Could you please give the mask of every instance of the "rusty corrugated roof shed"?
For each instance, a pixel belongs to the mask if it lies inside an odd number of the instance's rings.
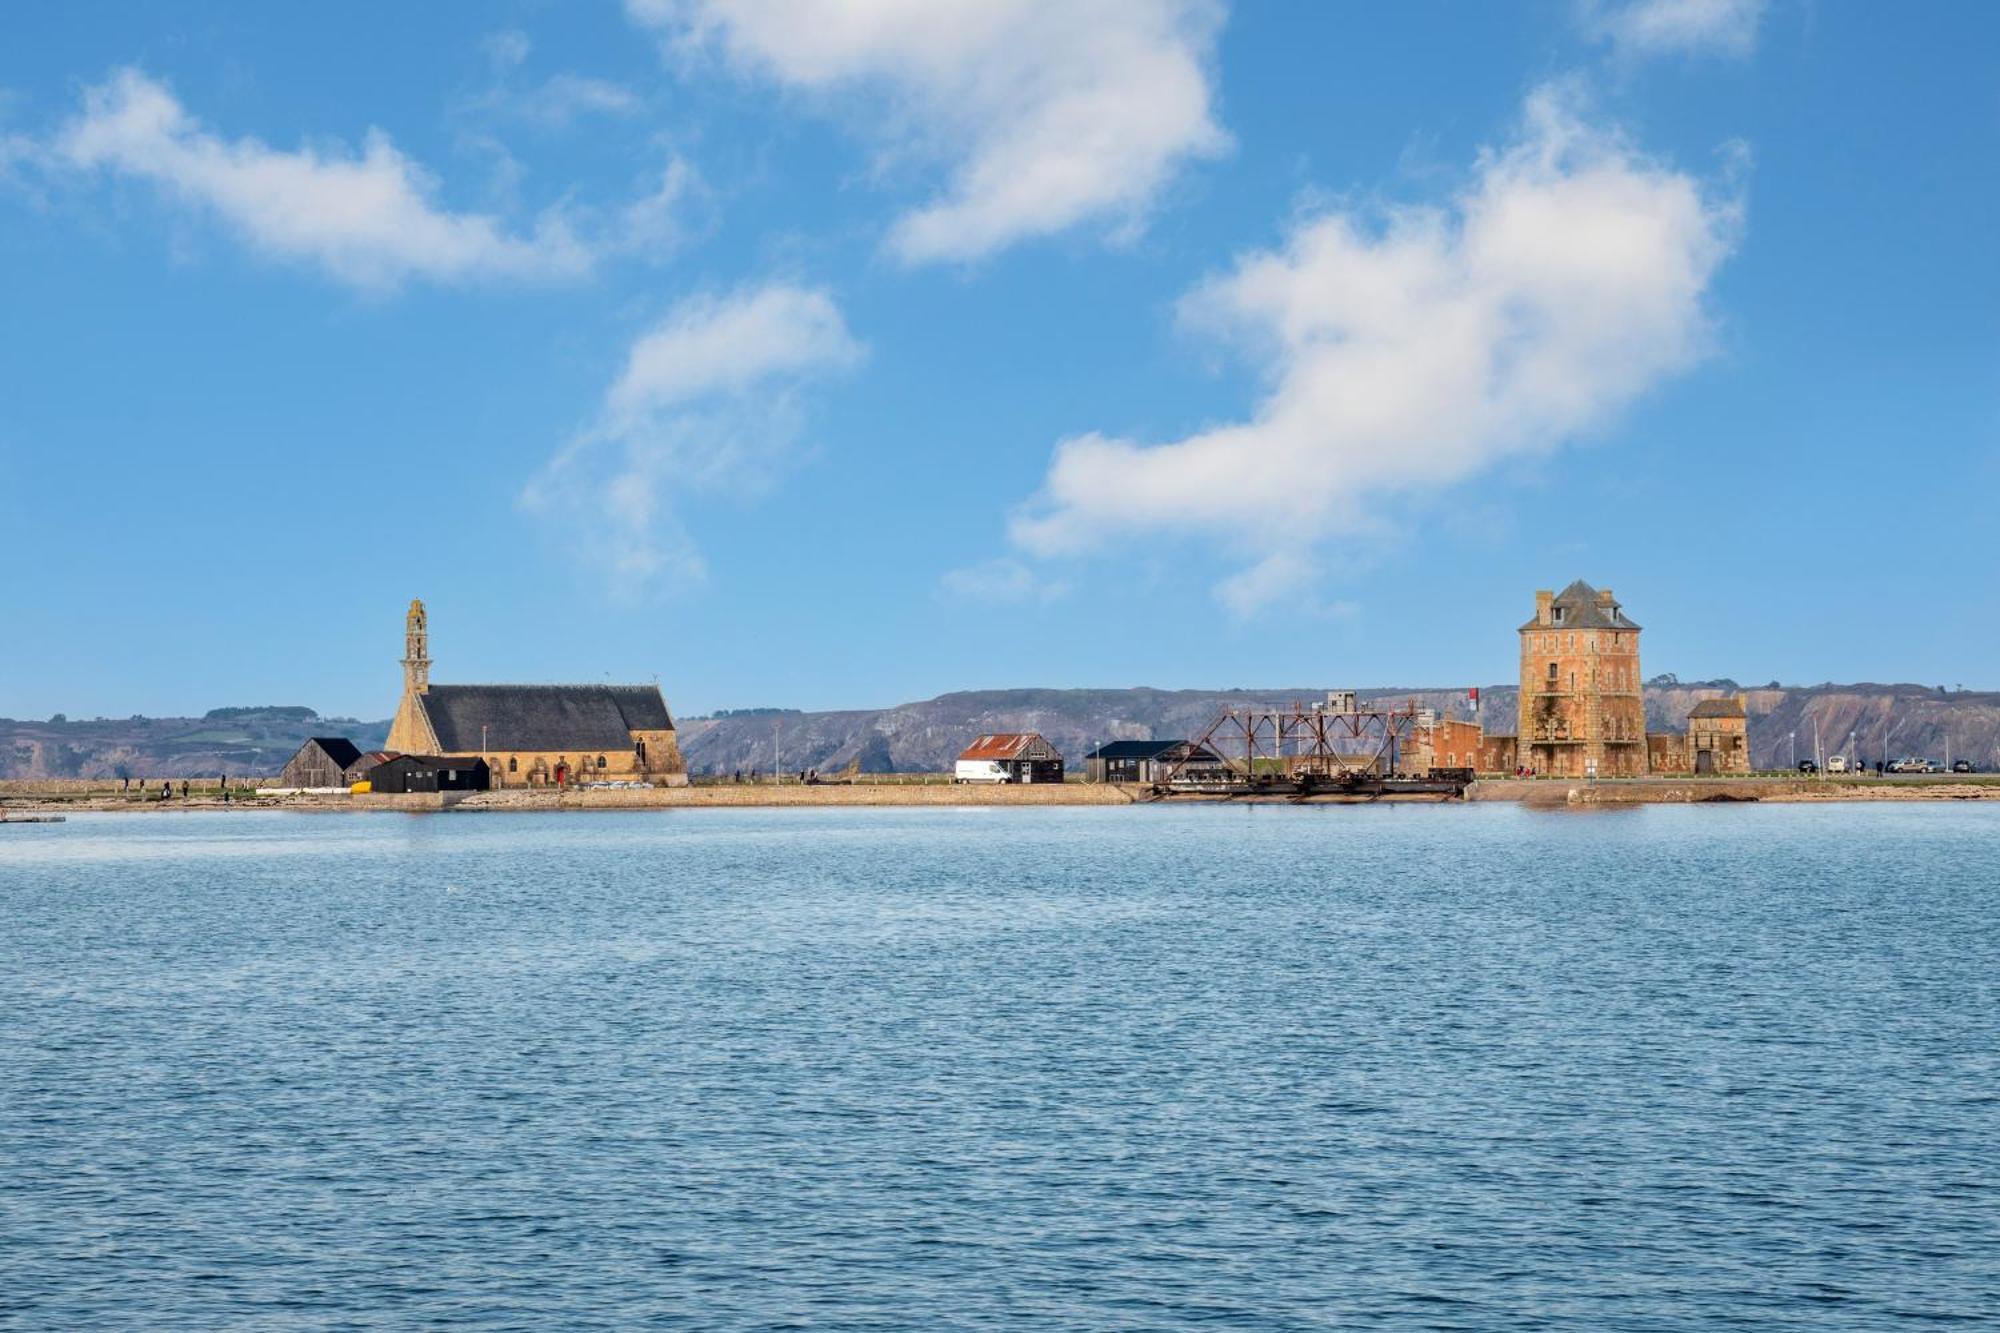
[[[1001,761],[1027,759],[1051,759],[1059,757],[1049,743],[1037,733],[1000,733],[981,735],[959,756],[959,760],[972,761],[988,760]]]

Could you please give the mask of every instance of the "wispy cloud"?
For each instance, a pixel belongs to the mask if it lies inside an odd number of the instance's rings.
[[[938,198],[898,219],[888,237],[892,251],[910,263],[973,260],[1017,242],[1095,221],[1126,229],[1138,222],[1184,163],[1224,151],[1228,139],[1214,119],[1207,63],[1222,16],[1220,0],[996,0],[973,5],[924,0],[627,0],[628,12],[684,51],[718,46],[742,69],[822,99],[862,98],[876,140],[890,157],[922,157],[946,163],[951,181]]]
[[[660,585],[694,583],[705,576],[705,564],[679,516],[676,501],[681,494],[751,493],[770,484],[795,446],[804,422],[798,392],[820,377],[853,367],[866,350],[851,334],[832,296],[822,289],[776,283],[715,297],[689,298],[635,341],[594,422],[569,441],[522,495],[524,507],[545,519],[573,550],[606,572],[615,591],[629,594]]]
[[[951,598],[974,602],[1003,603],[1052,602],[1068,593],[1068,582],[1044,575],[1017,558],[1002,556],[969,566],[948,571],[940,579],[940,589]]]
[[[566,125],[586,114],[599,114],[626,117],[637,115],[645,107],[642,99],[628,88],[613,81],[571,72],[559,72],[520,94],[518,106],[522,113],[547,124]]]
[[[613,247],[622,251],[660,258],[677,248],[690,229],[690,213],[700,214],[710,197],[707,185],[693,166],[677,153],[669,152],[664,165],[652,178],[644,193],[618,210]]]
[[[248,137],[226,138],[202,126],[162,83],[135,69],[126,69],[85,92],[83,110],[52,136],[40,156],[45,165],[79,171],[100,171],[148,183],[174,202],[214,215],[266,256],[315,264],[339,280],[364,288],[389,288],[411,279],[458,281],[490,277],[522,279],[567,278],[589,270],[593,258],[560,215],[547,214],[529,233],[513,232],[494,216],[451,211],[437,204],[435,181],[418,165],[402,155],[382,132],[370,130],[359,153],[337,145],[280,150]]]
[[[1035,556],[1083,551],[1136,531],[1212,535],[1251,563],[1217,590],[1232,610],[1247,611],[1309,580],[1315,544],[1368,530],[1383,502],[1454,484],[1507,457],[1546,451],[1602,425],[1645,390],[1696,361],[1708,343],[1703,298],[1739,227],[1737,200],[1710,196],[1695,179],[1643,156],[1618,132],[1590,127],[1562,94],[1545,88],[1530,99],[1519,140],[1481,158],[1469,184],[1450,207],[1396,209],[1377,223],[1336,209],[1305,215],[1277,250],[1252,253],[1183,300],[1183,319],[1246,347],[1268,384],[1250,417],[1159,445],[1090,434],[1060,442],[1041,491],[1012,524],[1016,543]]]
[[[610,80],[563,70],[536,82],[521,83],[516,76],[532,55],[533,45],[527,35],[516,29],[504,29],[487,35],[480,43],[493,73],[490,86],[470,99],[466,106],[487,114],[514,118],[551,128],[565,128],[586,115],[635,116],[645,109],[645,100],[625,85]]]
[[[1753,50],[1767,0],[1579,0],[1585,28],[1600,40],[1610,42],[1620,54],[1628,56],[1704,53],[1743,57]]]

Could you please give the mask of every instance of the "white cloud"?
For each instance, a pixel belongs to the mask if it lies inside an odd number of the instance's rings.
[[[1017,558],[1000,556],[974,565],[948,571],[940,578],[940,587],[951,597],[971,601],[1000,603],[1051,602],[1067,594],[1068,586],[1065,581],[1048,579]]]
[[[268,256],[315,263],[344,282],[382,289],[412,278],[448,281],[485,277],[540,278],[573,276],[590,268],[591,255],[559,217],[545,217],[531,235],[512,235],[492,216],[443,210],[434,201],[435,186],[423,169],[398,152],[383,133],[370,131],[358,156],[339,145],[284,151],[250,138],[225,139],[203,128],[163,84],[129,68],[86,92],[83,112],[54,136],[47,157],[56,164],[79,170],[102,170],[151,183],[171,198],[212,212]]]
[[[608,80],[569,72],[554,74],[536,88],[522,95],[519,107],[522,113],[549,125],[565,125],[585,114],[633,116],[643,108],[642,99],[624,86]]]
[[[616,249],[659,256],[679,245],[688,229],[687,217],[692,201],[707,197],[706,187],[699,174],[684,158],[671,152],[653,187],[620,210]]]
[[[532,43],[526,34],[516,29],[503,29],[490,34],[482,40],[481,45],[494,69],[504,71],[516,68],[525,62],[532,50]]]
[[[1713,53],[1735,56],[1747,55],[1754,47],[1766,0],[1581,0],[1585,27],[1601,40],[1609,41],[1622,55],[1635,56],[1677,53]]]
[[[634,342],[595,422],[567,444],[522,495],[524,506],[545,518],[563,543],[609,572],[617,589],[629,592],[650,584],[698,581],[706,568],[679,518],[675,502],[681,494],[747,493],[769,484],[803,429],[797,391],[814,378],[854,366],[865,356],[831,296],[821,289],[773,284],[720,297],[689,298]]]
[[[1243,618],[1282,598],[1307,592],[1318,574],[1318,564],[1307,555],[1295,550],[1270,553],[1248,567],[1222,580],[1215,590],[1218,601],[1233,614]]]
[[[468,109],[509,116],[551,128],[563,128],[585,115],[598,114],[626,117],[637,115],[644,107],[643,99],[623,85],[609,80],[566,71],[553,74],[539,84],[524,88],[515,85],[514,74],[525,65],[534,48],[529,38],[517,29],[504,29],[487,35],[480,43],[493,73],[492,86],[466,102]]]
[[[1471,181],[1449,208],[1397,209],[1376,225],[1337,210],[1304,216],[1278,250],[1252,253],[1183,300],[1185,321],[1238,339],[1260,364],[1267,386],[1250,417],[1156,446],[1092,433],[1060,442],[1040,494],[1013,521],[1015,541],[1038,556],[1085,550],[1121,534],[1147,530],[1216,537],[1254,564],[1217,591],[1237,611],[1271,599],[1308,577],[1314,544],[1378,526],[1384,502],[1445,487],[1510,456],[1538,453],[1600,426],[1649,387],[1696,361],[1707,345],[1703,297],[1738,228],[1736,202],[1707,196],[1698,181],[1640,155],[1619,134],[1587,127],[1557,93],[1544,89],[1529,100],[1524,134],[1510,147],[1483,155]]]
[[[826,97],[861,93],[872,98],[882,143],[892,156],[917,156],[949,164],[951,182],[939,197],[896,221],[890,248],[910,263],[966,260],[1091,220],[1127,227],[1136,223],[1185,162],[1224,151],[1228,140],[1213,118],[1206,65],[1221,18],[1220,0],[654,0],[626,0],[634,19],[669,35],[681,48],[719,45],[737,65],[797,90]]]

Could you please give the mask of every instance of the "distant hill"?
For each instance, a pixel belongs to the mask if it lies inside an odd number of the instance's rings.
[[[217,708],[200,718],[67,719],[61,715],[44,722],[0,719],[0,779],[94,778],[276,774],[308,736],[345,735],[367,750],[384,745],[390,723],[319,717],[310,707],[292,706]]]
[[[1013,689],[954,693],[886,709],[807,712],[762,707],[680,720],[682,748],[693,772],[711,774],[772,769],[774,738],[781,768],[835,772],[856,761],[862,772],[940,772],[979,733],[1038,730],[1073,762],[1106,740],[1197,736],[1224,706],[1324,698],[1326,687],[1297,686],[1219,691],[1149,689]],[[1936,759],[1968,756],[1983,769],[2000,768],[2000,692],[1943,692],[1931,686],[1874,684],[1742,687],[1728,680],[1684,682],[1661,676],[1646,686],[1649,727],[1680,730],[1699,699],[1740,691],[1748,695],[1753,762],[1758,768],[1784,768],[1793,758],[1811,756],[1816,722],[1824,754],[1846,752],[1851,733],[1867,761],[1910,754]],[[365,750],[384,746],[389,723],[322,718],[306,707],[217,708],[202,718],[0,721],[0,779],[276,773],[308,735],[347,735]],[[1359,691],[1365,699],[1414,699],[1449,716],[1472,716],[1463,690],[1383,687]],[[1510,685],[1483,688],[1481,712],[1489,732],[1512,733],[1517,691]]]
[[[945,771],[971,738],[984,732],[1038,730],[1073,762],[1104,741],[1198,736],[1224,706],[1322,699],[1327,688],[1299,686],[1221,691],[1133,689],[1022,689],[955,693],[887,709],[731,716],[682,721],[682,749],[694,772],[770,771],[774,734],[779,743],[780,767],[833,772],[858,759],[861,772]],[[1796,731],[1800,758],[1812,755],[1812,725],[1817,720],[1825,754],[1844,750],[1851,730],[1870,761],[1879,756],[1884,737],[1891,752],[1943,759],[1947,732],[1953,757],[1970,757],[1983,768],[2000,767],[2000,693],[1944,693],[1918,685],[1831,685],[1747,687],[1753,761],[1759,768],[1785,767]],[[1661,677],[1646,688],[1649,727],[1679,730],[1697,701],[1742,688],[1730,681],[1684,682]],[[1416,699],[1448,716],[1473,717],[1463,690],[1382,687],[1358,691],[1367,699]],[[1489,732],[1515,731],[1516,686],[1482,688],[1480,712]]]

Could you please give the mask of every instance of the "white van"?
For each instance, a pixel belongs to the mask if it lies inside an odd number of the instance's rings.
[[[1828,774],[1840,774],[1849,772],[1849,763],[1845,756],[1833,755],[1828,758],[1826,767]]]

